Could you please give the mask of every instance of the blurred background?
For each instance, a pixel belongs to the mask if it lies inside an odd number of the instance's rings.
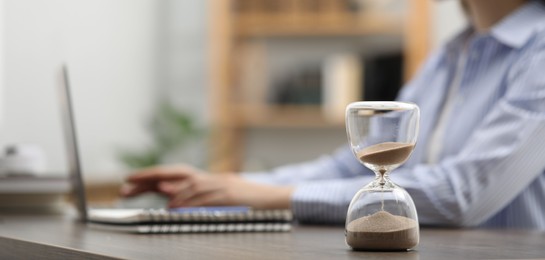
[[[66,174],[67,166],[56,80],[56,74],[61,64],[66,63],[69,69],[80,149],[86,180],[91,187],[109,187],[112,192],[131,169],[158,163],[186,162],[211,171],[261,171],[280,165],[308,160],[332,151],[346,142],[343,113],[346,103],[358,100],[393,100],[399,89],[416,71],[426,55],[464,26],[465,20],[457,1],[405,0],[159,0],[0,0],[0,144],[4,158],[10,147],[24,145],[45,163],[35,171],[41,176]]]

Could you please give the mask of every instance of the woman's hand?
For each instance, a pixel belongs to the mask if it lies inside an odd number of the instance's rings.
[[[128,184],[122,188],[121,193],[124,196],[134,196],[149,191],[153,191],[161,193],[169,197],[169,207],[218,206],[222,205],[227,206],[233,206],[242,205],[260,209],[272,209],[289,208],[291,195],[293,191],[293,187],[267,185],[259,184],[247,181],[235,174],[209,174],[189,166],[183,165],[177,166],[163,166],[146,169],[135,173],[127,179]]]

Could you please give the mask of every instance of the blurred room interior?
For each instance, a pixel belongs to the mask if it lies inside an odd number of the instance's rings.
[[[344,108],[350,101],[394,99],[401,85],[412,77],[427,54],[466,24],[457,1],[403,0],[223,0],[194,1],[180,0],[78,0],[1,0],[0,5],[0,143],[4,158],[9,147],[20,145],[30,148],[46,162],[35,170],[38,176],[67,175],[67,162],[60,117],[55,74],[62,62],[68,64],[72,86],[80,150],[90,199],[106,203],[116,197],[119,185],[131,169],[162,163],[187,163],[216,172],[261,171],[285,164],[313,159],[346,143]]]

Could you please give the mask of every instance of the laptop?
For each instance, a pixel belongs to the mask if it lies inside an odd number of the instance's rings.
[[[183,233],[206,232],[276,232],[289,231],[291,227],[292,213],[288,210],[255,210],[245,206],[223,207],[198,207],[169,209],[157,207],[153,208],[94,208],[87,205],[84,182],[76,131],[68,70],[67,66],[63,65],[59,72],[58,78],[59,96],[67,156],[69,174],[73,199],[78,213],[79,220],[93,227],[103,229],[137,233]]]

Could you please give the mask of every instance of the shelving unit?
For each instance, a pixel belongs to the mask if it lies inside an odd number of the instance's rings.
[[[210,170],[220,172],[240,170],[242,159],[244,154],[245,130],[257,128],[319,128],[344,127],[342,122],[329,120],[323,115],[321,106],[315,105],[273,105],[245,96],[247,89],[240,89],[239,84],[241,77],[237,62],[243,47],[249,42],[263,39],[325,37],[372,37],[380,35],[402,36],[405,43],[405,64],[406,78],[410,77],[424,58],[428,49],[427,0],[407,0],[407,9],[403,14],[381,12],[367,9],[359,10],[355,4],[363,1],[343,0],[227,0],[223,1],[209,0],[210,34],[210,90],[211,96],[213,129],[211,145],[211,162]]]
[[[249,128],[304,128],[327,127],[340,127],[344,125],[337,122],[331,122],[323,115],[321,106],[307,105],[291,105],[273,106],[275,105],[252,106],[236,105],[235,107],[237,118],[234,120],[236,128],[242,129]]]
[[[393,34],[397,34],[401,33],[399,17],[393,15],[374,13],[369,13],[362,17],[357,17],[356,15],[342,16],[330,20],[326,19],[319,20],[311,24],[312,18],[306,18],[300,22],[296,19],[280,17],[271,17],[261,22],[256,23],[252,23],[252,19],[247,19],[244,17],[240,17],[235,25],[237,28],[237,35],[240,37],[297,37],[320,36],[355,36],[370,35],[378,33],[384,34],[388,33]],[[275,20],[285,21],[279,23]]]

